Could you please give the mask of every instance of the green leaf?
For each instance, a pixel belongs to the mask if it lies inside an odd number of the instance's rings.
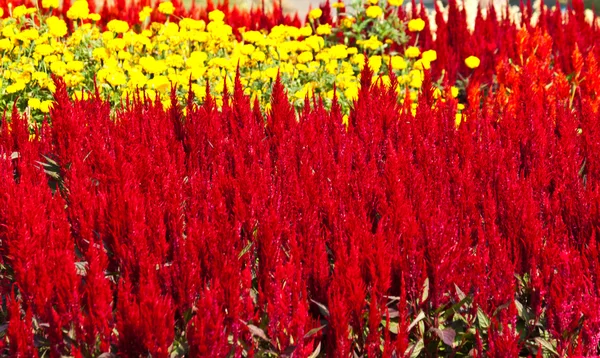
[[[422,297],[421,298],[421,303],[425,302],[427,300],[429,293],[429,280],[430,279],[426,278],[423,285]]]
[[[413,327],[419,323],[419,322],[425,318],[425,313],[422,311],[420,311],[416,318],[412,321],[407,330],[409,332],[411,331]]]
[[[388,329],[391,333],[396,334],[398,334],[399,328],[399,323],[391,321],[389,323]],[[387,323],[387,321],[385,320],[381,320],[381,325],[384,327],[386,327]]]
[[[312,329],[304,335],[304,339],[305,339],[309,338],[317,333],[323,329],[328,325],[326,324],[319,327],[317,327]]]
[[[251,324],[247,324],[247,326],[252,335],[260,338],[266,341],[270,341],[266,335],[266,333],[260,328],[256,326]]]
[[[404,355],[406,356],[406,355],[410,354],[410,358],[417,358],[424,347],[424,343],[422,339],[418,340],[414,345],[410,345]]]
[[[546,340],[540,337],[536,337],[535,340],[535,342],[539,344],[542,348],[542,350],[555,355],[557,356],[559,355],[552,344]]]
[[[458,297],[460,301],[464,300],[466,296],[462,290],[455,284],[455,289]]]
[[[461,300],[446,310],[443,315],[444,320],[448,319],[449,317],[458,312],[461,307],[466,304],[470,304],[472,299],[468,296],[464,296]]]
[[[321,303],[318,302],[312,299],[309,300],[314,303],[319,309],[319,310],[324,317],[329,317],[330,315],[330,314],[327,307]]]
[[[251,248],[253,244],[253,243],[251,240],[243,249],[238,256],[238,259],[240,259],[247,253],[248,253]]]
[[[307,357],[310,358],[314,358],[318,357],[319,354],[321,349],[321,342],[319,342],[319,343],[313,352]]]
[[[481,329],[488,329],[491,323],[489,317],[480,309],[482,308],[478,308],[477,311],[477,318],[478,324]]]

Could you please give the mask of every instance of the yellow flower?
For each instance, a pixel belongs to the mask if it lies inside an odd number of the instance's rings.
[[[459,93],[459,89],[457,87],[453,86],[451,88],[451,94],[453,98],[454,98],[458,97]]]
[[[40,111],[45,112],[43,113],[48,113],[50,110],[51,106],[53,102],[52,100],[46,100],[41,102],[39,107]]]
[[[403,0],[388,0],[388,4],[392,6],[396,6],[398,7],[402,5],[403,4]]]
[[[101,16],[100,15],[96,13],[93,13],[88,15],[88,19],[93,20],[91,21],[98,22],[101,18]]]
[[[313,56],[311,52],[307,51],[305,51],[298,55],[297,58],[298,63],[304,64],[313,60]]]
[[[41,101],[37,98],[30,98],[28,101],[28,107],[32,108],[33,109],[39,109],[41,104]]]
[[[51,16],[46,20],[46,24],[48,25],[50,35],[54,37],[62,37],[66,35],[67,33],[67,26],[64,20],[60,19],[59,18],[55,16]]]
[[[212,21],[217,22],[221,22],[224,20],[225,16],[225,14],[221,11],[217,9],[218,10],[214,10],[209,13],[209,20]]]
[[[456,128],[458,128],[463,120],[463,114],[459,113],[456,113],[455,118],[455,124]]]
[[[139,12],[139,20],[140,22],[144,22],[150,16],[152,12],[153,11],[151,7],[147,6],[143,6],[145,7]]]
[[[405,56],[409,58],[415,58],[419,56],[420,55],[420,51],[418,47],[414,46],[409,46],[405,51]]]
[[[110,74],[106,76],[106,80],[110,85],[114,87],[126,84],[127,82],[127,78],[125,74],[121,71],[111,71],[111,73]]]
[[[316,8],[316,9],[311,10],[308,15],[309,19],[315,20],[316,19],[320,18],[322,15],[322,11],[320,8]]]
[[[469,56],[469,57],[465,59],[465,63],[468,68],[473,69],[477,68],[480,64],[480,60],[478,57],[474,56]]]
[[[376,55],[369,58],[369,66],[373,71],[376,75],[378,73],[381,67],[382,63],[382,57],[378,55]]]
[[[366,11],[366,15],[371,18],[377,18],[383,15],[383,11],[380,6],[372,5],[374,6],[369,6]]]
[[[316,32],[319,35],[326,35],[331,34],[331,25],[329,24],[322,24],[317,27]]]
[[[400,56],[392,56],[391,59],[392,70],[403,70],[407,68],[407,64],[405,60]]]
[[[159,4],[158,11],[166,15],[171,15],[173,14],[175,9],[173,4],[171,1],[167,1]]]
[[[87,19],[87,18],[89,14],[89,9],[87,0],[76,0],[67,12],[67,16],[68,18],[73,20],[82,19]]]
[[[375,50],[379,49],[383,44],[382,42],[378,40],[376,36],[372,36],[367,40],[359,40],[358,39],[357,44],[364,47],[368,49]]]
[[[311,36],[313,34],[312,29],[309,25],[302,27],[299,32],[299,35],[305,37]]]
[[[304,43],[309,46],[312,50],[316,51],[320,51],[325,45],[324,40],[322,37],[318,36],[310,36],[304,40]]]
[[[342,26],[342,27],[347,28],[351,28],[353,24],[355,19],[352,17],[344,17],[341,22]]]
[[[9,94],[15,93],[23,90],[24,88],[25,90],[25,82],[19,80],[14,83],[6,87],[5,91]]]
[[[262,62],[266,60],[266,56],[265,53],[259,50],[253,52],[251,56],[252,59],[259,62]]]
[[[422,70],[426,70],[430,69],[430,62],[422,59],[418,60],[414,63],[414,68],[417,69]]]
[[[66,74],[67,68],[66,64],[64,62],[60,61],[54,61],[50,66],[51,71],[56,75],[60,76],[64,76]]]
[[[75,72],[79,72],[83,71],[84,67],[84,63],[81,61],[69,61],[66,66],[69,71]]]
[[[368,0],[368,2],[372,5],[377,5],[379,0]]]
[[[414,32],[419,32],[423,30],[425,26],[425,21],[419,18],[417,19],[413,19],[409,21],[408,26],[409,31]]]
[[[42,0],[42,8],[46,9],[51,8],[58,8],[59,6],[59,0]]]
[[[114,19],[116,20],[111,20],[107,25],[108,30],[118,33],[124,33],[128,31],[129,30],[129,26],[127,22],[120,20],[118,20]]]
[[[335,2],[330,6],[337,9],[341,9],[345,8],[345,4],[341,1],[337,1],[339,2]]]
[[[348,52],[346,46],[347,45],[338,44],[340,45],[335,45],[329,49],[329,52],[332,59],[344,59],[348,57]]]
[[[12,42],[8,39],[6,38],[2,38],[4,39],[0,39],[0,50],[4,51],[9,50],[13,47],[13,46]]]
[[[15,18],[19,18],[26,15],[27,14],[27,10],[26,6],[22,5],[15,7],[12,12],[12,17]]]
[[[437,52],[434,50],[426,50],[428,51],[424,51],[421,56],[424,61],[431,62],[437,60]]]

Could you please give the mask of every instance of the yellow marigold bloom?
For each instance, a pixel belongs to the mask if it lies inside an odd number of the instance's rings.
[[[465,59],[465,63],[468,68],[473,69],[477,68],[480,64],[480,60],[478,57],[474,56],[469,56],[469,57]]]
[[[82,19],[87,19],[87,18],[89,14],[89,9],[87,0],[76,0],[67,12],[67,16],[68,18],[73,20]]]
[[[312,50],[316,51],[320,51],[325,45],[324,40],[322,37],[318,36],[310,36],[304,40],[304,43],[309,46]]]
[[[39,34],[36,28],[29,28],[29,29],[23,30],[18,34],[17,34],[16,38],[22,41],[30,41],[35,40],[39,38]]]
[[[6,87],[5,91],[9,94],[15,93],[23,90],[24,88],[25,90],[25,82],[19,80],[14,83]]]
[[[147,83],[148,88],[153,89],[159,91],[164,91],[169,89],[170,87],[170,83],[168,79],[168,77],[161,75],[155,77],[149,81]]]
[[[5,38],[1,39],[0,40],[0,50],[4,51],[12,49],[13,45],[11,41],[9,39]]]
[[[371,18],[377,18],[383,15],[383,11],[380,6],[374,5],[373,6],[369,6],[366,11],[366,15]]]
[[[125,74],[121,71],[111,71],[111,73],[110,74],[106,76],[106,80],[110,85],[114,87],[124,85],[127,83],[127,78]]]
[[[66,66],[69,71],[75,72],[79,72],[83,71],[84,67],[84,63],[81,61],[69,61]]]
[[[409,46],[405,51],[405,56],[409,58],[415,58],[419,56],[420,55],[420,51],[418,47],[414,46]]]
[[[403,4],[403,0],[388,0],[388,4],[392,6],[396,6],[398,7],[402,5]]]
[[[424,70],[429,70],[430,68],[430,62],[422,59],[419,60],[418,60],[414,63],[414,67],[415,69]]]
[[[313,34],[312,29],[310,26],[305,26],[301,28],[299,32],[300,36],[307,37],[312,35]]]
[[[61,61],[54,61],[50,66],[51,71],[56,75],[60,76],[64,76],[65,75],[67,71],[67,67],[65,63]]]
[[[345,4],[341,1],[337,1],[339,2],[335,2],[331,5],[333,8],[340,9],[341,9],[345,8]]]
[[[352,17],[346,17],[341,20],[342,27],[347,28],[351,28],[353,24],[355,19]]]
[[[214,10],[209,13],[209,19],[210,21],[221,22],[224,20],[225,16],[225,14],[221,11],[217,9],[218,10]]]
[[[100,48],[95,48],[92,52],[92,57],[98,61],[107,59],[109,55],[107,49],[103,47],[98,47]]]
[[[409,21],[408,26],[409,31],[414,32],[419,32],[423,30],[425,26],[425,21],[419,18],[417,19],[413,19]]]
[[[356,100],[358,97],[359,89],[357,85],[355,84],[351,85],[344,91],[344,93],[345,97],[349,100],[352,101]]]
[[[434,50],[427,50],[422,53],[421,57],[424,61],[431,62],[437,60],[437,52]]]
[[[12,12],[12,17],[15,18],[19,18],[26,15],[28,11],[27,10],[26,6],[22,5],[15,7]]]
[[[303,52],[297,56],[297,62],[303,64],[309,62],[313,60],[313,56],[312,52],[306,51],[304,52]]]
[[[251,56],[252,59],[259,62],[262,62],[266,60],[266,56],[265,53],[259,50],[253,52]]]
[[[51,100],[46,100],[41,102],[39,108],[41,112],[48,113],[50,110],[53,103],[53,101]]]
[[[60,19],[59,18],[55,16],[51,16],[46,20],[46,24],[48,25],[50,35],[54,37],[62,37],[66,35],[67,33],[67,26],[64,20]]]
[[[0,18],[3,17],[4,13],[4,11],[1,7],[0,9]]]
[[[367,40],[359,40],[358,39],[357,44],[362,46],[368,49],[375,50],[379,49],[383,44],[382,42],[378,40],[376,36],[372,36]]]
[[[458,97],[459,93],[459,89],[457,87],[453,86],[451,88],[451,94],[453,98],[454,98]]]
[[[405,60],[400,56],[392,56],[391,59],[392,70],[403,70],[407,68],[407,64]]]
[[[140,11],[138,15],[139,17],[139,22],[143,22],[150,16],[152,12],[152,8],[148,6],[144,6],[144,8]]]
[[[28,101],[28,107],[32,108],[33,109],[39,109],[41,104],[41,101],[37,98],[30,98]]]
[[[316,9],[311,10],[308,15],[309,19],[315,20],[316,19],[320,18],[322,15],[322,11],[320,8],[316,8]]]
[[[329,24],[322,24],[317,27],[316,32],[319,35],[327,35],[331,34],[331,25]]]
[[[255,48],[252,44],[243,44],[245,45],[241,46],[240,52],[245,55],[250,55],[254,52]]]
[[[378,73],[381,67],[382,63],[382,57],[378,55],[376,55],[369,58],[369,66],[373,71],[375,74]]]
[[[129,29],[129,25],[126,21],[118,20],[114,19],[116,20],[111,20],[107,25],[108,30],[118,33],[124,33],[128,31]]]
[[[458,128],[463,120],[463,114],[459,113],[456,113],[455,118],[455,124],[456,128]]]
[[[159,4],[158,11],[166,15],[171,15],[173,14],[175,9],[173,4],[171,1],[167,1]]]
[[[368,2],[372,5],[377,5],[379,1],[380,0],[368,0]]]
[[[347,45],[338,44],[340,45],[335,45],[330,48],[329,51],[330,55],[332,59],[344,59],[348,57],[348,52],[346,46]]]
[[[59,0],[42,0],[42,8],[46,9],[51,8],[58,8],[59,6]]]

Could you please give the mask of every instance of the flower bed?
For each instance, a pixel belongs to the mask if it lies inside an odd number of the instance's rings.
[[[0,126],[0,356],[590,356],[600,354],[600,255],[596,239],[600,220],[600,97],[598,29],[585,20],[580,6],[564,15],[544,10],[530,26],[531,8],[524,6],[522,27],[493,16],[479,16],[474,33],[467,30],[465,15],[453,2],[446,21],[440,15],[435,38],[423,13],[405,13],[400,4],[367,4],[352,21],[339,4],[335,21],[328,6],[308,14],[308,26],[274,26],[269,32],[239,31],[222,11],[209,11],[200,31],[200,20],[179,20],[176,33],[164,33],[176,22],[149,25],[148,45],[117,45],[143,35],[143,25],[135,22],[77,23],[77,29],[55,38],[62,16],[3,20],[3,36],[10,41],[3,55],[3,91],[19,82],[12,73],[31,78],[21,89],[1,97],[6,111]],[[298,45],[288,59],[275,58],[272,51]],[[39,54],[38,46],[49,44],[56,57],[51,62]],[[140,67],[143,85],[131,86],[133,68]],[[196,31],[208,40],[173,39]],[[168,77],[165,87],[150,87],[161,76]],[[60,61],[66,66],[65,74],[52,69]],[[45,87],[32,74],[45,72]],[[111,83],[111,76],[124,75],[125,82]],[[302,72],[314,62],[318,73]],[[347,83],[355,85],[352,96],[346,95]],[[82,72],[84,80],[73,84],[73,77]],[[335,64],[348,73],[329,71]],[[178,54],[184,59],[180,67],[173,57]],[[4,35],[12,25],[14,37]],[[27,39],[35,28],[39,37]]]

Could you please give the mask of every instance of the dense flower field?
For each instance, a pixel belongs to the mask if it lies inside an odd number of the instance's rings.
[[[470,32],[464,10],[455,2],[436,8],[436,31],[432,34],[426,10],[414,6],[407,12],[399,0],[326,4],[303,19],[285,17],[277,5],[271,12],[236,10],[226,6],[184,9],[179,3],[120,2],[97,10],[83,0],[61,3],[45,0],[38,4],[0,3],[2,59],[0,153],[0,357],[48,357],[275,357],[592,356],[600,354],[600,89],[600,28],[586,18],[580,1],[565,13],[523,6],[519,22],[491,9],[480,11]]]

